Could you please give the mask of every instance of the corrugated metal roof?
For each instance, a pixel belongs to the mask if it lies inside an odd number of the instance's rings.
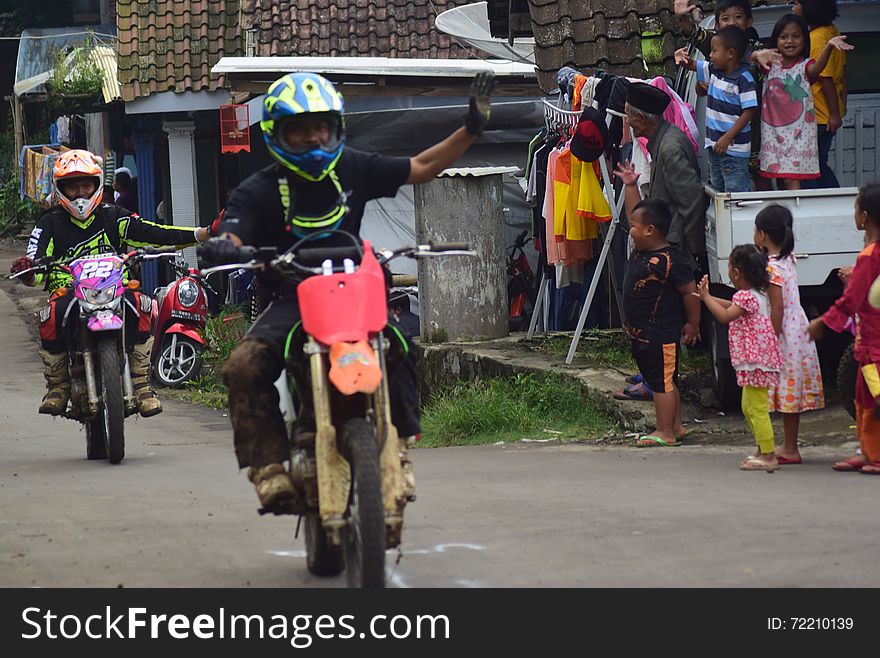
[[[464,176],[477,177],[490,175],[515,173],[520,171],[520,167],[512,166],[490,166],[488,167],[475,167],[449,168],[441,172],[437,177],[459,177]]]
[[[104,75],[102,89],[102,93],[105,103],[111,103],[122,98],[121,89],[118,79],[117,59],[116,50],[106,46],[99,46],[91,49],[91,56],[94,63],[103,71]]]

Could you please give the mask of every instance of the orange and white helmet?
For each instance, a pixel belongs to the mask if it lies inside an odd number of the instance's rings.
[[[102,186],[103,178],[102,159],[86,150],[80,149],[75,149],[64,152],[56,159],[53,169],[53,183],[57,197],[62,205],[70,215],[81,220],[87,219],[94,211],[101,201],[103,190]],[[94,193],[88,198],[68,198],[62,188],[65,183],[76,182],[85,179],[93,179],[96,186]]]

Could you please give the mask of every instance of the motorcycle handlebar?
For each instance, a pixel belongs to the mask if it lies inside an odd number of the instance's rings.
[[[469,243],[465,242],[430,242],[429,245],[430,251],[436,252],[455,251],[469,251],[471,247]]]

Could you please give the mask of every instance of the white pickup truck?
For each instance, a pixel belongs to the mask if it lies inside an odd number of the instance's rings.
[[[880,0],[850,2],[838,0],[839,17],[834,23],[856,48],[847,55],[849,92],[846,118],[832,145],[829,163],[843,187],[836,189],[731,193],[719,193],[707,185],[706,192],[709,198],[706,221],[706,240],[713,293],[730,298],[733,293],[728,275],[728,256],[734,245],[753,242],[754,217],[766,204],[777,203],[790,207],[794,216],[795,250],[802,301],[810,317],[822,312],[841,294],[842,286],[837,275],[839,268],[852,264],[863,247],[863,236],[854,226],[854,203],[859,185],[880,179],[880,64]],[[709,326],[715,393],[724,407],[739,407],[739,392],[729,358],[726,328],[712,319]],[[675,84],[678,93],[696,108],[698,126],[703,130],[705,123],[705,98],[696,96],[694,73],[681,71]],[[777,18],[790,11],[790,6],[756,7],[753,12],[753,26],[762,38],[768,39]],[[824,340],[819,352],[827,380],[834,373],[849,337]],[[709,17],[701,25],[711,29],[715,17]],[[701,157],[701,166],[706,173],[705,157]]]

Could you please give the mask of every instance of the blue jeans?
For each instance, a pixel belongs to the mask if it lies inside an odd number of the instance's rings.
[[[707,148],[710,180],[712,187],[719,192],[750,192],[750,182],[748,166],[750,158],[733,156],[726,154],[719,155]]]
[[[806,189],[835,188],[839,188],[840,184],[835,174],[829,167],[828,162],[831,147],[834,139],[835,133],[831,132],[825,124],[817,124],[818,134],[818,150],[820,170],[820,177],[815,179],[805,180],[801,181],[801,188]]]

